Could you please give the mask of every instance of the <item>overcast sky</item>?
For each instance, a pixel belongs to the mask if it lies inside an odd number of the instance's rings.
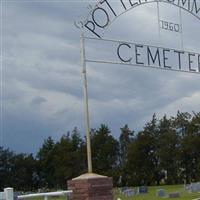
[[[2,2],[1,16],[2,46],[3,59],[1,84],[3,89],[1,101],[3,121],[1,125],[1,138],[0,145],[17,152],[35,153],[42,144],[44,139],[50,136],[57,140],[65,133],[72,130],[77,125],[82,136],[85,134],[84,126],[82,81],[80,59],[80,32],[74,25],[74,21],[85,15],[89,12],[87,6],[96,1],[70,1],[66,0],[56,1],[7,0]],[[98,128],[101,123],[106,123],[111,128],[113,136],[118,137],[120,128],[126,124],[133,130],[140,130],[155,112],[159,118],[165,114],[169,116],[175,116],[178,110],[185,112],[200,111],[200,74],[181,73],[129,66],[87,63],[89,96],[90,124],[91,128]],[[181,38],[179,33],[161,30],[161,36],[159,40],[157,20],[156,4],[152,3],[135,8],[117,18],[104,33],[104,38],[109,38],[139,43],[181,49]],[[199,40],[200,30],[200,21],[185,11],[182,11],[183,31],[183,47],[185,51],[200,52],[200,44]],[[171,5],[160,5],[160,19],[179,23],[179,9]],[[109,47],[101,45],[101,48],[97,48],[96,42],[86,41],[87,57],[109,56],[112,50],[108,51]],[[92,36],[87,30],[85,35]]]

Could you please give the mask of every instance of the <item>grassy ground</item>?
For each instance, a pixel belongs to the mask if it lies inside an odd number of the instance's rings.
[[[200,193],[188,193],[188,192],[184,190],[183,186],[177,185],[175,186],[168,186],[152,187],[148,187],[148,191],[149,190],[147,194],[143,194],[137,195],[133,197],[126,197],[116,192],[115,193],[115,200],[119,197],[122,200],[153,200],[170,199],[168,198],[162,198],[156,197],[156,190],[159,189],[165,189],[166,191],[166,193],[175,192],[179,192],[180,194],[180,198],[175,198],[173,199],[186,200],[190,200],[198,198],[200,198]]]
[[[182,185],[177,185],[175,186],[162,186],[158,187],[156,186],[152,187],[148,187],[148,193],[146,194],[142,194],[131,197],[124,197],[126,196],[119,194],[115,189],[114,196],[114,200],[117,200],[117,198],[121,198],[121,200],[157,200],[170,199],[168,198],[160,198],[156,197],[156,190],[159,189],[163,189],[165,190],[167,194],[171,192],[179,192],[180,194],[180,198],[173,198],[171,199],[184,200],[192,200],[198,198],[200,198],[200,193],[189,193],[186,191],[184,189]],[[64,197],[48,197],[48,200],[66,200],[66,198]],[[31,198],[25,200],[44,200],[44,198],[40,197],[42,198]]]

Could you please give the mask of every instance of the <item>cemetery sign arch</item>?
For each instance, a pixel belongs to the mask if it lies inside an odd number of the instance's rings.
[[[122,41],[110,40],[103,37],[105,30],[120,16],[136,7],[151,3],[157,3],[158,19],[158,29],[168,29],[172,31],[180,32],[181,34],[181,29],[178,24],[168,23],[167,21],[167,28],[165,26],[166,22],[159,19],[159,3],[168,4],[179,8],[179,18],[182,10],[188,13],[194,17],[194,20],[196,20],[200,23],[200,0],[114,0],[116,1],[108,0],[102,0],[93,6],[89,5],[89,14],[79,21],[75,22],[76,27],[81,28],[81,58],[83,81],[85,112],[85,125],[86,129],[87,149],[88,173],[92,173],[91,147],[90,140],[89,112],[88,103],[87,79],[86,70],[86,63],[91,62],[113,64],[117,64],[137,66],[154,68],[168,70],[193,73],[200,74],[200,53],[190,52],[186,51],[177,49],[173,49],[162,47],[153,46]],[[117,48],[113,50],[115,51],[117,56],[115,61],[101,60],[92,60],[86,59],[85,48],[85,39],[100,40],[108,42],[117,43]],[[170,54],[176,57],[177,62],[174,66],[176,67],[167,65],[167,62]],[[124,54],[121,53],[125,47],[126,50],[132,51],[135,57],[123,57]],[[182,59],[187,60],[187,69],[182,68]],[[85,37],[84,35],[86,32],[92,34],[94,37]],[[116,2],[120,5],[120,9],[115,9],[114,4]],[[141,53],[146,58],[146,62],[141,60]]]

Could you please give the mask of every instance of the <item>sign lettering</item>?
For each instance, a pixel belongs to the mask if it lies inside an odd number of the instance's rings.
[[[200,1],[198,0],[127,0],[129,1],[121,0],[117,0],[121,6],[121,9],[117,9],[114,7],[115,3],[111,0],[101,0],[95,7],[92,11],[90,15],[88,17],[83,23],[84,27],[97,37],[100,38],[103,33],[104,30],[119,16],[131,9],[137,6],[143,5],[143,4],[159,2],[166,3],[176,6],[188,12],[200,20]],[[164,29],[179,32],[181,31],[181,28],[179,24],[171,23],[172,22],[161,21],[161,28]]]
[[[119,60],[123,63],[129,63],[133,65],[150,66],[156,66],[161,68],[187,71],[194,72],[200,72],[200,53],[195,53],[178,50],[160,47],[151,46],[139,44],[127,43],[122,43],[118,45],[117,50],[117,55]],[[123,52],[124,48],[126,48],[126,53],[128,49],[128,55],[132,55],[130,56],[126,56]]]
[[[160,20],[160,28],[164,30],[167,30],[176,32],[180,32],[181,34],[181,25],[175,23],[162,20]]]

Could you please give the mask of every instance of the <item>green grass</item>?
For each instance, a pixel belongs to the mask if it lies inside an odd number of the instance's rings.
[[[190,200],[198,198],[200,198],[200,193],[188,193],[188,192],[184,190],[183,185],[177,185],[173,186],[156,186],[148,187],[148,193],[146,194],[142,194],[131,197],[125,197],[125,196],[118,193],[117,190],[114,190],[114,200],[117,200],[118,197],[122,199],[120,200],[159,200],[168,199],[186,200]],[[159,189],[163,189],[165,190],[167,194],[171,192],[179,192],[180,194],[180,198],[162,198],[156,197],[156,190]],[[66,198],[64,197],[48,197],[48,200],[66,200]],[[40,197],[42,198],[31,198],[25,200],[44,200],[44,198]]]
[[[119,197],[123,200],[153,200],[170,199],[168,198],[162,198],[156,197],[156,190],[159,189],[163,189],[165,190],[167,194],[171,192],[179,192],[180,194],[180,198],[169,198],[172,199],[187,200],[191,200],[196,198],[200,198],[200,193],[189,193],[186,191],[184,189],[182,185],[177,185],[173,186],[158,186],[148,187],[148,193],[146,194],[142,194],[131,197],[125,197],[125,196],[120,194],[116,192],[115,193],[115,200]]]

